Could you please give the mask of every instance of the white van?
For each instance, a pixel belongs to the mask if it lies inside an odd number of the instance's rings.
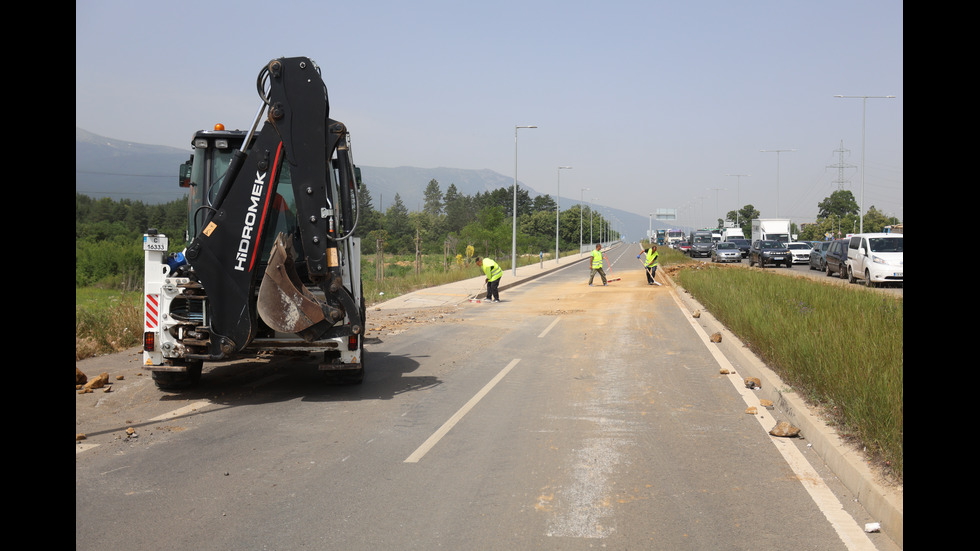
[[[884,283],[903,283],[903,234],[876,233],[852,234],[849,243],[847,257],[848,280],[852,283],[864,279],[868,288]]]

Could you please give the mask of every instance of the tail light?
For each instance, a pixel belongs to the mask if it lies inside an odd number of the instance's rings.
[[[348,351],[354,351],[358,349],[358,335],[350,335],[348,339]]]
[[[143,338],[143,347],[144,351],[150,352],[154,351],[155,345],[155,333],[149,332],[145,332]]]

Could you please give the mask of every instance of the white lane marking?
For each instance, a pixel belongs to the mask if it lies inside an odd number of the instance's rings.
[[[538,335],[538,338],[542,338],[560,321],[561,317],[557,317],[542,333]]]
[[[82,452],[98,447],[98,444],[84,443],[76,443],[76,455]]]
[[[405,460],[406,463],[416,463],[430,450],[485,396],[486,396],[493,387],[516,366],[520,359],[514,359],[504,368],[448,420]]]
[[[771,441],[779,451],[820,510],[849,550],[864,550],[875,551],[875,547],[866,534],[843,508],[840,502],[816,471],[812,467],[797,447],[783,438],[770,436]],[[734,373],[735,369],[717,347],[709,344],[710,340],[707,334],[692,316],[687,316],[687,320],[720,366]],[[742,384],[740,378],[729,378],[737,392],[741,395],[747,406],[761,407],[759,398]],[[765,420],[760,416],[754,416],[767,433],[776,425],[770,414]],[[687,311],[677,295],[671,287],[671,296],[683,313]]]
[[[197,402],[150,419],[150,421],[161,421],[170,419],[200,410],[212,404],[207,401],[200,401],[202,402]]]

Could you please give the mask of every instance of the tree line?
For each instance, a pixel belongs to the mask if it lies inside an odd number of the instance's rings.
[[[411,254],[417,251],[423,254],[463,254],[467,246],[472,246],[477,254],[499,258],[509,257],[512,248],[514,199],[513,188],[500,188],[471,196],[461,193],[452,182],[443,193],[439,182],[433,178],[425,187],[421,211],[409,212],[397,192],[391,205],[382,212],[375,208],[369,187],[362,184],[359,194],[359,219],[356,234],[362,237],[362,251],[373,254],[379,245],[387,252],[395,254]],[[517,247],[519,254],[534,254],[553,252],[556,244],[556,228],[560,250],[578,249],[581,234],[584,243],[598,242],[600,235],[614,235],[609,222],[598,212],[586,206],[576,205],[562,212],[556,221],[556,201],[547,194],[531,198],[527,190],[518,188],[516,201],[517,215]]]
[[[386,254],[447,254],[453,257],[466,253],[467,247],[475,254],[508,260],[511,250],[514,201],[513,188],[501,188],[469,196],[462,193],[452,184],[443,192],[439,183],[433,179],[426,186],[422,211],[410,212],[398,194],[384,212],[375,208],[369,187],[363,183],[359,193],[359,216],[355,235],[362,237],[362,250],[366,255],[377,252],[379,244]],[[141,289],[143,276],[142,235],[151,227],[169,236],[172,250],[181,250],[186,242],[188,208],[186,198],[162,204],[147,204],[130,199],[92,198],[76,192],[76,287],[97,285],[134,290]],[[548,194],[531,198],[526,190],[517,188],[517,246],[520,254],[554,253],[557,203]],[[600,212],[578,205],[560,213],[559,245],[562,251],[577,249],[581,233],[584,244],[598,241],[604,231],[614,234]]]
[[[168,203],[151,205],[127,199],[115,200],[108,198],[95,199],[76,192],[76,287],[99,285],[132,290],[141,288],[143,277],[143,262],[142,235],[149,228],[156,228],[171,237],[171,242],[183,242],[187,224],[187,199],[178,199]]]

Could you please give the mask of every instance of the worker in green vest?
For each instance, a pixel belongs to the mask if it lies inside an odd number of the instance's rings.
[[[601,244],[596,244],[596,248],[591,254],[592,257],[591,262],[591,269],[589,281],[589,286],[592,286],[594,278],[597,273],[601,276],[603,286],[607,286],[607,281],[606,276],[603,270],[603,255],[601,251]]]
[[[500,302],[499,297],[499,285],[502,274],[502,270],[496,262],[489,258],[476,257],[476,265],[480,266],[486,277],[485,281],[487,286],[487,290],[486,297],[488,301],[496,303]]]
[[[649,248],[642,252],[636,257],[640,260],[642,256],[646,270],[647,280],[649,285],[662,285],[655,280],[655,276],[659,261],[659,254],[655,245],[651,245]]]

